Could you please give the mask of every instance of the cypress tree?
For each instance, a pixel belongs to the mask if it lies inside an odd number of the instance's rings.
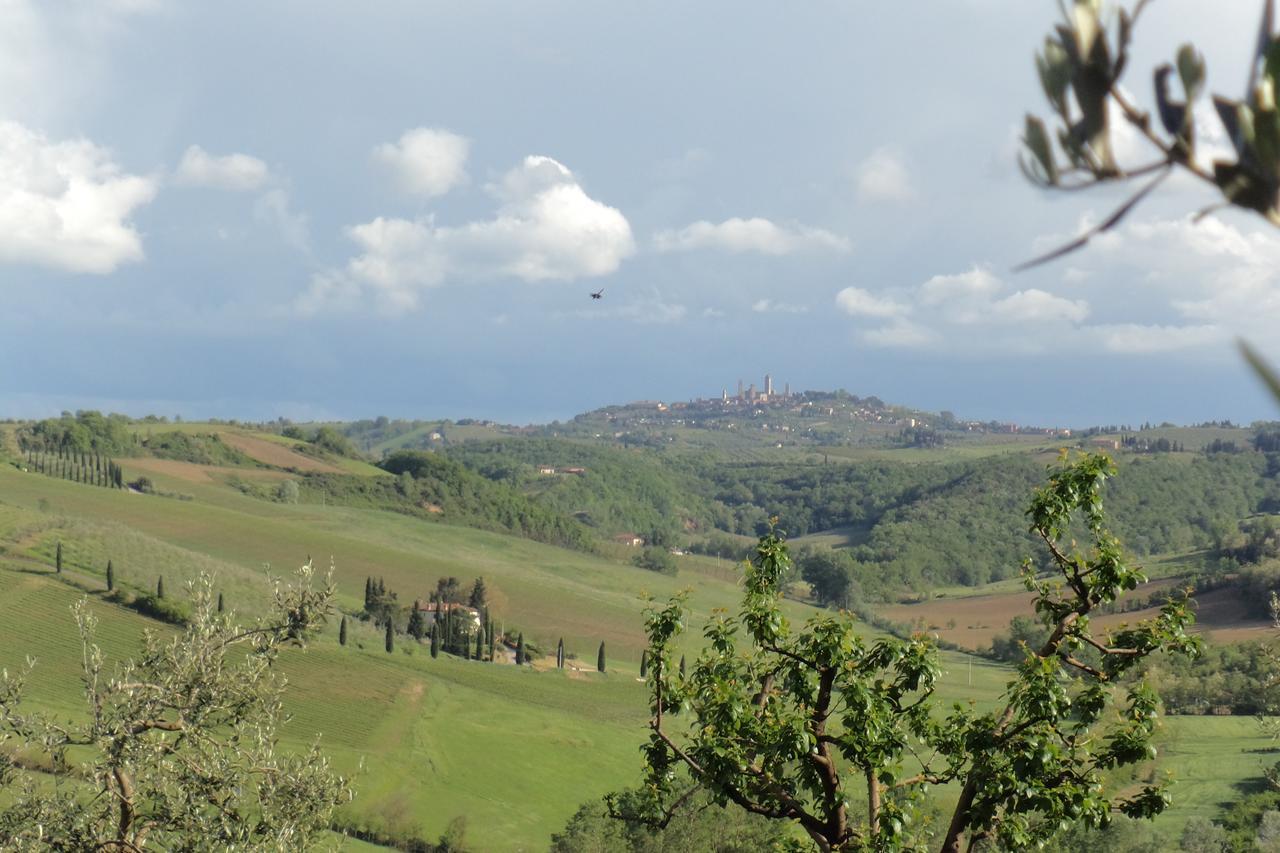
[[[522,633],[520,633],[518,637],[516,653],[516,665],[519,666],[525,664],[525,647]]]
[[[367,576],[366,581],[364,601],[364,607],[367,612],[370,608],[373,595],[372,578]]]
[[[643,650],[640,662],[640,677],[644,679],[647,675],[648,664],[647,650]]]
[[[483,661],[484,657],[484,632],[482,627],[477,632],[473,659]]]
[[[484,608],[487,600],[487,591],[483,577],[477,577],[473,584],[469,599],[469,606],[478,609]]]
[[[394,633],[393,620],[389,617],[386,624],[385,643],[386,652],[390,653],[393,652],[394,646]]]
[[[432,658],[438,658],[440,647],[440,638],[439,623],[433,620],[431,631],[431,640],[430,653]]]
[[[564,664],[564,647],[563,638],[560,638],[558,642],[557,651],[557,667],[563,670]]]
[[[686,674],[686,659],[684,655],[682,655],[679,666],[679,671],[681,678],[684,678]]]
[[[606,660],[605,643],[602,641],[599,647],[598,653],[597,666],[598,672],[602,673],[606,672]]]
[[[217,613],[222,614],[225,608],[224,597],[222,592],[219,592],[217,604]]]
[[[407,630],[416,640],[421,640],[425,633],[425,623],[417,602],[416,601],[409,619]]]
[[[110,592],[114,590],[114,573],[112,561],[109,558],[106,570],[106,579],[107,591]]]
[[[61,573],[63,566],[63,546],[60,540],[56,543],[55,560],[56,573]]]
[[[164,585],[163,576],[159,576],[157,583],[156,594],[157,599],[164,599]]]
[[[340,622],[339,637],[339,642],[341,646],[345,646],[347,643],[348,630],[347,625],[347,619],[345,615],[343,615]]]

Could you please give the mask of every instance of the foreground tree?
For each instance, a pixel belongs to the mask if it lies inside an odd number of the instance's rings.
[[[1036,60],[1037,71],[1057,126],[1050,128],[1037,116],[1028,115],[1025,123],[1023,170],[1032,181],[1045,187],[1071,190],[1146,177],[1150,180],[1104,221],[1078,239],[1031,263],[1046,261],[1080,248],[1092,235],[1114,228],[1146,195],[1178,169],[1218,189],[1223,200],[1200,214],[1231,205],[1258,213],[1280,226],[1280,118],[1275,97],[1280,86],[1280,39],[1274,33],[1274,0],[1263,0],[1260,30],[1252,42],[1241,40],[1248,53],[1249,77],[1241,99],[1213,95],[1212,105],[1233,149],[1234,159],[1205,164],[1198,160],[1193,105],[1204,92],[1207,75],[1206,62],[1191,43],[1177,49],[1173,64],[1165,63],[1151,72],[1158,115],[1154,117],[1136,105],[1120,84],[1129,63],[1133,32],[1149,0],[1138,0],[1128,8],[1120,6],[1112,33],[1106,30],[1102,0],[1077,0],[1063,5],[1064,19],[1047,38]],[[1113,114],[1134,128],[1148,147],[1152,160],[1140,164],[1118,162],[1112,120]],[[1170,78],[1176,78],[1181,92],[1171,93]]]
[[[702,788],[718,803],[732,803],[754,814],[798,824],[822,851],[922,849],[926,839],[917,813],[928,786],[956,784],[958,799],[946,828],[941,850],[954,853],[985,839],[1014,850],[1032,846],[1076,822],[1101,827],[1116,813],[1149,818],[1166,808],[1164,787],[1151,784],[1122,797],[1107,789],[1106,771],[1150,759],[1159,699],[1144,682],[1121,690],[1114,682],[1143,658],[1159,649],[1195,655],[1200,644],[1185,632],[1193,620],[1185,600],[1169,601],[1157,617],[1105,637],[1091,631],[1089,614],[1146,580],[1140,570],[1129,565],[1105,523],[1100,488],[1115,469],[1104,455],[1062,461],[1033,499],[1027,515],[1048,550],[1052,579],[1040,580],[1029,560],[1023,574],[1049,638],[1037,649],[1027,649],[998,713],[938,707],[933,694],[940,671],[936,651],[927,639],[865,641],[849,617],[820,615],[795,631],[780,610],[781,582],[790,566],[785,542],[773,531],[761,538],[746,571],[744,603],[739,615],[714,618],[704,631],[708,646],[681,678],[672,659],[674,642],[685,626],[685,601],[682,595],[647,616],[651,735],[645,750],[647,796],[613,803],[617,816],[663,826]],[[1085,535],[1087,548],[1078,548],[1071,536]],[[866,804],[860,815],[850,805],[859,798]]]
[[[317,746],[301,755],[279,755],[276,733],[283,716],[280,696],[285,683],[272,667],[284,645],[301,645],[331,614],[334,588],[329,578],[316,589],[310,564],[299,569],[296,586],[275,585],[272,615],[247,629],[216,613],[211,580],[204,575],[192,584],[193,614],[183,631],[169,638],[146,631],[140,655],[108,674],[94,636],[97,621],[83,600],[72,609],[81,634],[88,721],[77,725],[58,724],[21,708],[22,685],[28,672],[0,674],[0,738],[19,748],[45,754],[54,772],[52,785],[0,763],[0,784],[7,792],[0,814],[0,837],[18,849],[130,851],[151,850],[303,849],[328,827],[334,808],[350,799],[346,780],[334,773]]]
[[[1049,124],[1031,113],[1025,119],[1023,173],[1040,187],[1072,191],[1107,184],[1146,181],[1110,215],[1072,241],[1022,265],[1021,269],[1056,259],[1084,247],[1092,237],[1117,227],[1138,204],[1175,172],[1187,174],[1220,192],[1221,201],[1196,212],[1195,221],[1218,209],[1233,207],[1258,213],[1273,225],[1280,226],[1280,37],[1275,31],[1274,0],[1262,0],[1260,26],[1253,40],[1240,39],[1250,73],[1241,98],[1213,95],[1212,106],[1232,148],[1232,157],[1207,163],[1198,158],[1194,105],[1206,90],[1207,67],[1203,56],[1189,43],[1169,52],[1173,60],[1152,70],[1156,117],[1137,105],[1121,83],[1129,64],[1134,31],[1150,0],[1137,0],[1110,17],[1101,0],[1074,0],[1060,4],[1064,19],[1046,39],[1035,65],[1053,116]],[[1141,163],[1120,163],[1117,158],[1113,115],[1132,127],[1147,146],[1151,158]],[[1280,374],[1243,341],[1240,346],[1247,361],[1276,397],[1280,400]],[[1115,21],[1111,33],[1103,21],[1109,17]],[[1171,80],[1176,78],[1180,92],[1172,91]]]

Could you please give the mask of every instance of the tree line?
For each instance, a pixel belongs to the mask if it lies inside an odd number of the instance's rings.
[[[60,446],[50,451],[30,447],[25,451],[28,469],[49,476],[101,487],[123,489],[125,485],[123,471],[117,463],[95,451],[86,451]]]

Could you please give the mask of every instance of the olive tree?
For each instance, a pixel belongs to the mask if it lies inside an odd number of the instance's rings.
[[[1038,648],[1029,648],[1006,688],[1000,710],[985,712],[961,705],[943,706],[934,694],[941,671],[937,651],[926,637],[867,639],[849,615],[822,614],[795,628],[779,607],[789,560],[786,544],[776,531],[763,536],[745,567],[745,593],[738,615],[717,614],[704,629],[706,646],[683,677],[673,665],[673,649],[687,619],[683,594],[647,613],[650,709],[644,796],[612,803],[616,816],[663,826],[703,788],[719,804],[735,804],[748,812],[797,824],[822,851],[923,849],[931,832],[919,817],[929,787],[949,785],[957,802],[947,823],[935,831],[947,853],[987,840],[1020,850],[1076,822],[1105,826],[1114,812],[1151,818],[1165,808],[1168,796],[1160,783],[1119,795],[1107,785],[1107,771],[1150,759],[1159,703],[1154,691],[1142,681],[1122,687],[1117,680],[1146,656],[1163,649],[1194,656],[1200,644],[1185,631],[1193,620],[1186,600],[1171,600],[1155,618],[1109,634],[1092,629],[1090,615],[1145,580],[1106,528],[1101,490],[1114,465],[1103,455],[1062,460],[1030,502],[1031,529],[1045,543],[1047,578],[1028,560],[1022,571],[1049,636]]]
[[[204,575],[189,585],[193,606],[190,620],[176,636],[145,631],[139,656],[108,670],[94,638],[97,620],[83,600],[72,608],[82,641],[85,715],[72,724],[22,709],[23,684],[35,661],[16,674],[0,672],[0,738],[29,756],[43,756],[38,765],[52,776],[23,771],[11,762],[0,766],[0,783],[6,792],[0,811],[0,836],[18,849],[130,851],[151,850],[303,849],[327,827],[334,809],[351,797],[346,781],[333,771],[317,744],[298,754],[280,752],[277,742],[284,680],[273,667],[285,645],[301,645],[332,613],[334,588],[330,577],[317,586],[309,563],[298,571],[295,584],[273,583],[274,605],[270,616],[244,628],[216,609],[212,580]]]
[[[1035,266],[1082,248],[1092,237],[1112,229],[1174,172],[1182,172],[1218,190],[1222,200],[1197,212],[1196,220],[1219,208],[1234,207],[1254,212],[1280,227],[1280,36],[1275,33],[1274,0],[1262,0],[1260,26],[1252,42],[1241,40],[1249,58],[1249,74],[1242,97],[1212,96],[1212,106],[1231,146],[1231,157],[1206,164],[1198,158],[1194,105],[1205,92],[1208,66],[1193,44],[1182,44],[1170,59],[1150,72],[1157,116],[1141,108],[1121,84],[1128,68],[1134,31],[1151,0],[1138,0],[1109,14],[1101,0],[1067,0],[1060,4],[1063,16],[1036,56],[1036,69],[1053,117],[1048,124],[1037,115],[1026,115],[1021,166],[1031,182],[1046,188],[1073,191],[1105,184],[1145,181],[1117,209],[1076,239],[1020,266]],[[1151,154],[1143,163],[1120,163],[1117,157],[1113,122],[1117,118],[1134,129]],[[1280,375],[1244,342],[1243,354],[1276,398],[1280,400]]]

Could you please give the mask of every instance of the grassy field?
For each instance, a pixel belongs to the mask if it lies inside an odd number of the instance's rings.
[[[266,564],[281,574],[310,556],[323,565],[333,561],[342,607],[359,610],[366,576],[379,577],[404,600],[426,596],[440,576],[485,577],[496,620],[549,650],[562,636],[569,651],[588,664],[583,671],[545,671],[429,657],[424,648],[404,641],[388,656],[380,633],[354,622],[348,647],[337,645],[335,625],[304,653],[289,652],[281,662],[290,682],[285,746],[302,748],[319,732],[340,769],[353,774],[359,795],[348,815],[390,830],[435,839],[454,816],[466,815],[471,843],[479,850],[540,850],[580,803],[637,780],[647,701],[637,678],[645,601],[689,588],[693,613],[685,651],[696,652],[701,626],[716,607],[733,607],[739,596],[735,570],[721,560],[682,556],[677,578],[643,571],[626,562],[551,547],[517,538],[387,513],[331,506],[289,505],[253,499],[227,484],[232,477],[272,481],[288,475],[273,470],[220,468],[147,459],[124,461],[127,475],[148,474],[160,490],[190,496],[185,500],[94,488],[0,466],[0,666],[15,667],[30,653],[40,660],[30,686],[31,702],[61,715],[79,714],[79,648],[68,607],[88,593],[101,617],[100,641],[111,658],[129,655],[149,620],[100,598],[106,561],[111,559],[122,587],[149,592],[161,574],[172,592],[200,572],[214,573],[232,608],[249,616],[263,609]],[[1252,719],[1176,718],[1166,722],[1161,767],[1182,780],[1174,812],[1160,820],[1174,834],[1189,814],[1211,814],[1269,760]],[[947,699],[994,707],[1011,673],[1008,667],[948,651],[940,693]],[[799,602],[786,602],[787,616],[800,621],[816,612]],[[594,673],[595,651],[605,641],[610,673]],[[53,551],[64,542],[64,576],[52,576]],[[287,438],[252,436],[293,453]]]

